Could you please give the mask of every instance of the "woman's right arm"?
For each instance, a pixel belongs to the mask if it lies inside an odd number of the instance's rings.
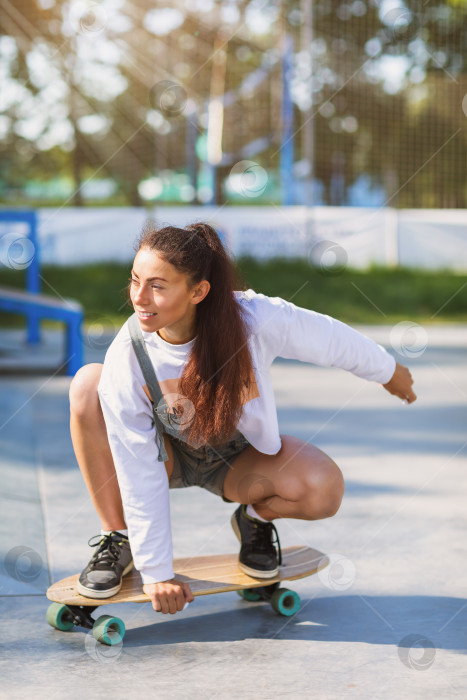
[[[143,390],[144,380],[129,340],[120,335],[120,342],[114,342],[107,352],[98,391],[121,495],[135,567],[140,571],[144,585],[151,585],[169,581],[174,578],[168,478],[164,463],[158,460],[155,428],[150,403]]]

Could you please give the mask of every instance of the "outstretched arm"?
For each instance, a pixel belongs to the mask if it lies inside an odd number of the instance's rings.
[[[390,381],[395,371],[396,361],[385,349],[366,336],[341,321],[320,313],[299,307],[278,297],[273,298],[254,293],[250,296],[256,311],[256,334],[259,339],[265,364],[269,365],[278,356],[312,363],[322,366],[339,367],[367,380],[385,384]]]
[[[407,367],[396,362],[396,367],[393,375],[389,382],[388,382],[382,386],[391,394],[397,396],[410,404],[418,398],[412,390],[413,381],[411,373]]]

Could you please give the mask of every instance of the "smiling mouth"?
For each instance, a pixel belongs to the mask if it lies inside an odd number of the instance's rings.
[[[157,315],[157,313],[153,312],[145,312],[137,310],[136,311],[138,317],[144,320],[144,319],[148,319],[153,317]]]

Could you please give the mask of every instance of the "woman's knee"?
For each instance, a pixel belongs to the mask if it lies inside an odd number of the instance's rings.
[[[97,390],[101,375],[103,365],[98,363],[91,363],[80,368],[73,378],[69,390],[70,410],[77,416],[82,417],[86,415],[91,411],[100,407]]]
[[[341,504],[345,489],[344,479],[341,470],[329,457],[328,460],[320,463],[319,466],[308,470],[303,474],[304,488],[306,495],[305,499],[307,506],[307,511],[311,519],[320,519],[330,517],[336,514]]]
[[[338,466],[330,457],[313,445],[303,443],[297,439],[292,439],[288,436],[284,436],[282,443],[282,451],[284,460],[284,473],[287,469],[287,463],[293,468],[293,475],[287,476],[284,485],[288,493],[285,497],[291,500],[299,501],[304,512],[302,517],[312,519],[319,519],[334,516],[339,509],[344,493],[345,487],[342,473]]]
[[[299,502],[302,513],[301,517],[316,520],[323,518],[329,518],[338,512],[345,489],[342,473],[336,463],[326,454],[316,447],[289,435],[283,435],[282,439],[281,456],[283,464],[280,470],[282,474],[281,495],[288,500]]]

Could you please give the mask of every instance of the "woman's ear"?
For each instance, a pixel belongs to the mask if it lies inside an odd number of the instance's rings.
[[[200,303],[207,295],[210,289],[210,284],[207,280],[203,280],[195,286],[193,291],[193,295],[191,301],[195,304]]]

